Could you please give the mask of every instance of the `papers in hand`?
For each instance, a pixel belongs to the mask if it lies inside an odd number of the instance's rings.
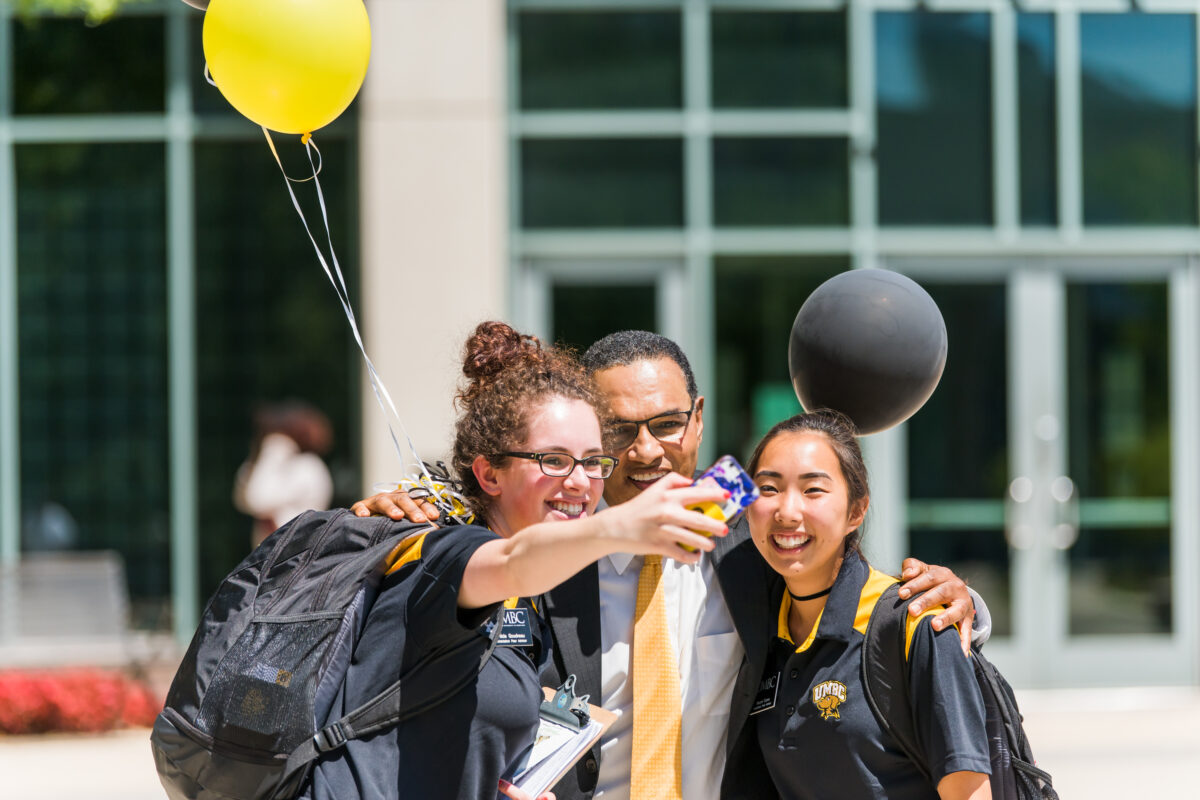
[[[512,783],[536,797],[549,789],[591,748],[613,721],[614,715],[600,708],[589,705],[590,719],[577,728],[542,716],[533,747],[525,768],[513,778]],[[554,696],[555,690],[545,688],[544,692],[548,701]]]

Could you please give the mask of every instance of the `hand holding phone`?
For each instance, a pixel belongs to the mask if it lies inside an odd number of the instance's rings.
[[[752,479],[732,456],[726,455],[719,459],[694,482],[697,484],[709,478],[731,494],[723,504],[710,502],[688,507],[723,522],[729,521],[759,497],[759,492]],[[690,551],[694,548],[684,547]]]

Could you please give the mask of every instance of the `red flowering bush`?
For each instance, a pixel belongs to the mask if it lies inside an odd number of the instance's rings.
[[[148,687],[122,673],[92,669],[76,669],[52,671],[0,671],[0,733],[15,734],[54,732],[98,732],[120,727],[152,725],[161,704]]]

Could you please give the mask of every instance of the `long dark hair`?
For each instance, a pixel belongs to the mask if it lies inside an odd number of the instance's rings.
[[[796,415],[773,426],[757,445],[748,463],[748,473],[754,475],[767,445],[781,434],[788,433],[813,432],[824,435],[828,440],[838,460],[840,468],[847,485],[850,510],[869,499],[870,492],[867,469],[857,438],[857,430],[853,422],[842,413],[828,409],[820,409]],[[845,538],[845,552],[861,552],[862,525]]]

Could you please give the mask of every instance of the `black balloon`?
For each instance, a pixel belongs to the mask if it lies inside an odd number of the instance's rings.
[[[202,11],[206,10],[210,0],[183,0],[184,3],[197,9]]]
[[[824,282],[805,301],[794,320],[789,343],[789,369],[796,395],[805,409],[831,408],[847,415],[863,435],[880,432],[905,421],[921,408],[937,387],[947,358],[947,333],[941,313],[930,295],[913,280],[894,272],[877,269],[859,269],[842,273]]]

